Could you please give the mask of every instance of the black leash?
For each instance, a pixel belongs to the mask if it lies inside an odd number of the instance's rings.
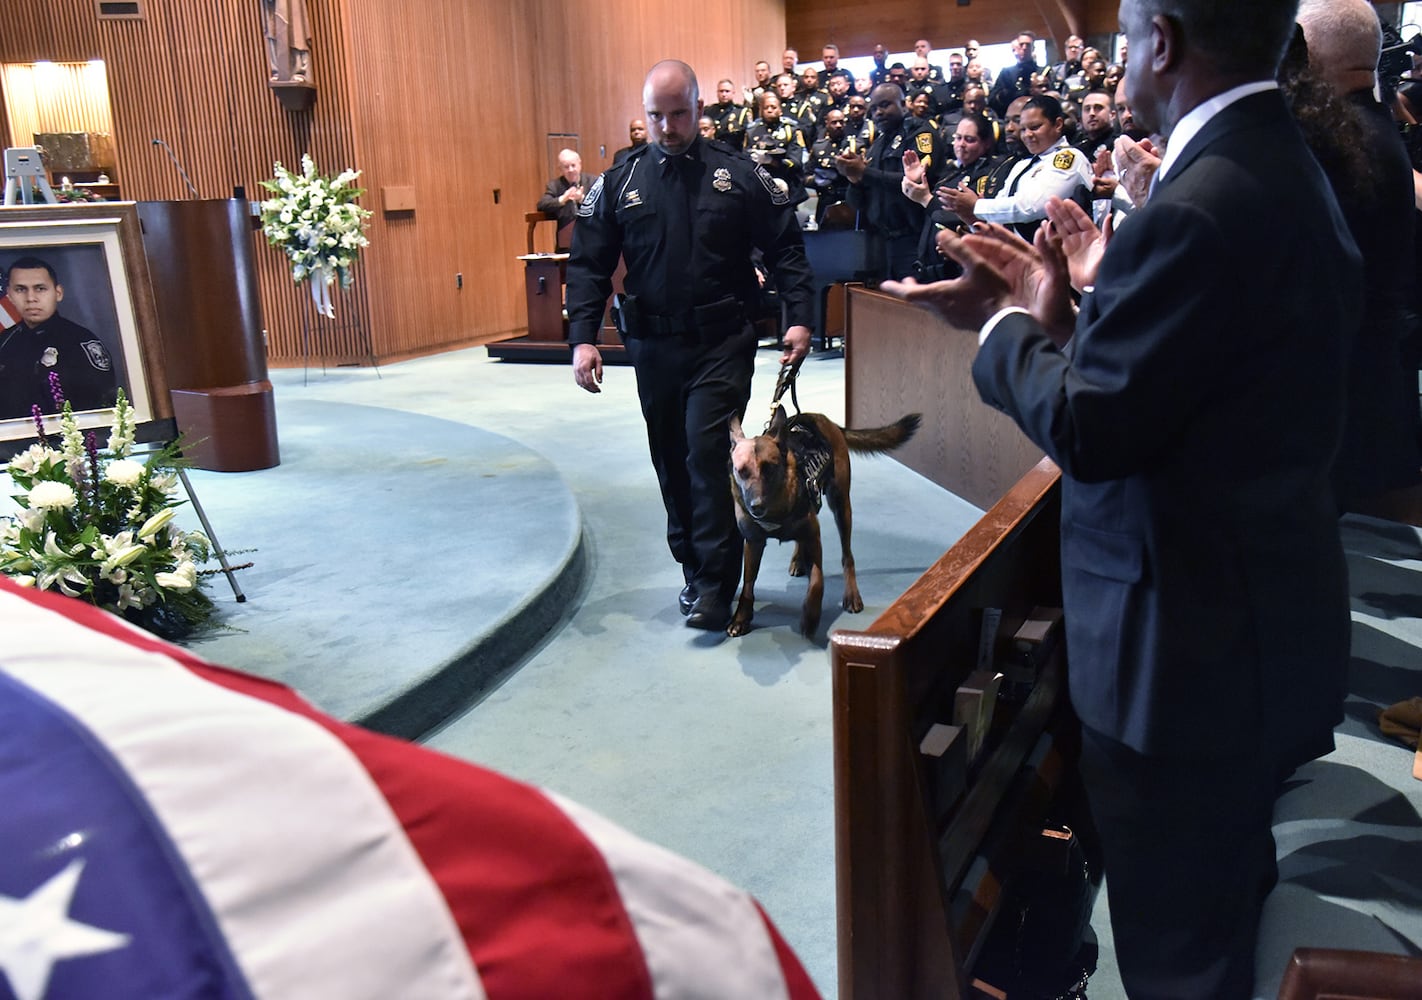
[[[792,363],[788,362],[783,363],[780,369],[775,390],[770,406],[771,419],[772,421],[776,410],[781,404],[781,400],[788,390],[797,415],[801,412],[796,389],[796,381],[803,358]],[[769,419],[765,427],[768,431],[771,422]]]

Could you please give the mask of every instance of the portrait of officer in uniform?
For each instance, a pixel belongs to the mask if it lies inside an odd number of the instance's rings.
[[[35,404],[45,413],[58,413],[50,387],[50,373],[58,374],[65,397],[77,412],[113,406],[119,385],[115,360],[103,341],[91,330],[61,315],[58,310],[66,292],[55,268],[43,258],[26,254],[12,261],[5,273],[6,296],[20,320],[0,333],[0,420],[28,416]]]
[[[653,463],[667,514],[667,543],[686,581],[678,602],[689,627],[722,631],[729,622],[731,600],[740,576],[742,545],[728,482],[729,419],[743,413],[749,398],[758,337],[751,323],[760,293],[752,253],[759,250],[785,307],[784,362],[797,362],[808,353],[813,319],[812,278],[787,185],[730,145],[700,137],[696,125],[702,109],[696,79],[689,65],[670,59],[651,68],[642,93],[651,142],[603,175],[580,205],[567,274],[567,307],[575,382],[587,392],[600,393],[604,367],[596,342],[619,256],[626,261],[625,295],[619,306],[619,327],[634,370]]]

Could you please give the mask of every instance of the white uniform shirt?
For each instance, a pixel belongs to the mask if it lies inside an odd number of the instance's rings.
[[[1067,143],[1065,136],[1041,154],[1021,161],[1013,166],[998,197],[979,199],[974,206],[974,214],[980,221],[1006,224],[1032,222],[1045,218],[1045,203],[1053,196],[1069,199],[1078,187],[1092,188],[1093,165],[1085,155]]]

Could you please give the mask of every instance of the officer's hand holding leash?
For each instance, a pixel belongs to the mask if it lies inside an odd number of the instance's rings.
[[[599,350],[593,344],[576,344],[573,349],[573,367],[577,385],[590,393],[601,393],[600,385],[603,377],[603,362]]]
[[[808,355],[812,336],[810,328],[803,326],[791,326],[785,332],[783,339],[786,350],[781,359],[781,364],[798,366],[800,362]]]

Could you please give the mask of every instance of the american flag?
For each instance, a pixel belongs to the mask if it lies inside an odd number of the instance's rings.
[[[324,1000],[435,998],[814,998],[818,994],[799,963],[753,898],[676,855],[637,839],[581,806],[473,765],[332,720],[280,685],[208,664],[82,602],[18,587],[0,576],[0,990],[21,999],[183,997]]]
[[[8,270],[0,270],[0,330],[13,325],[21,320],[21,314],[18,308],[8,297]]]

